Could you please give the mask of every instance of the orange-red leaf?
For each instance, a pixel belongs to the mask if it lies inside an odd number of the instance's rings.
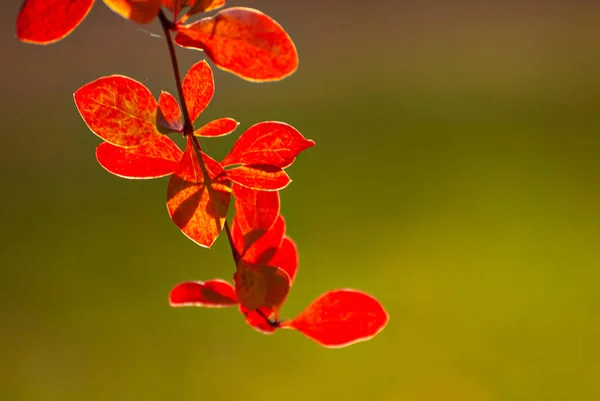
[[[232,149],[222,162],[223,166],[239,164],[265,164],[285,168],[292,164],[297,155],[304,150],[315,145],[314,141],[305,139],[299,131],[287,124],[280,122],[261,122],[251,127],[242,134],[236,142]]]
[[[294,281],[298,266],[298,256],[296,246],[290,238],[284,237],[280,247],[273,256],[271,252],[264,253],[263,260],[270,258],[267,265],[277,267],[285,271],[290,278],[290,288]],[[244,315],[247,323],[252,327],[258,331],[265,334],[272,334],[277,329],[270,324],[265,320],[265,316],[273,321],[277,321],[279,317],[278,309],[269,308],[264,306],[260,308],[261,313],[255,310],[249,310],[240,304],[239,308],[240,312]]]
[[[214,93],[214,81],[212,71],[207,62],[203,60],[190,68],[185,77],[182,84],[185,100],[187,106],[191,121],[195,121],[199,115],[203,112],[210,102]]]
[[[276,267],[252,264],[242,260],[238,264],[237,270],[234,276],[235,287],[237,296],[241,304],[246,308],[250,310],[254,310],[261,307],[266,307],[274,310],[278,310],[288,294],[290,286],[290,279],[286,272]]]
[[[158,120],[158,124],[167,129],[172,131],[179,132],[183,132],[183,123],[181,111],[177,101],[170,93],[162,91],[158,101],[159,107]]]
[[[167,207],[172,220],[182,231],[185,235],[198,244],[205,247],[210,247],[214,242],[223,228],[230,201],[231,191],[231,184],[220,164],[205,154],[202,157],[210,178],[206,177],[198,160],[190,138],[188,138],[186,149],[181,161],[176,168],[169,181],[167,193]]]
[[[128,77],[117,75],[103,77],[85,85],[75,92],[74,97],[76,105],[82,117],[92,132],[113,145],[124,147],[131,147],[138,146],[149,139],[154,135],[161,135],[157,127],[157,118],[158,104],[149,90],[142,84]]]
[[[157,16],[162,4],[162,0],[104,0],[105,4],[116,13],[125,18],[141,24],[145,24],[150,22]]]
[[[95,0],[25,0],[18,15],[16,29],[17,37],[22,41],[37,44],[47,44],[55,42],[65,37],[77,27],[90,11]]]
[[[194,132],[194,135],[198,136],[211,137],[217,137],[226,135],[232,132],[236,129],[239,124],[237,121],[231,118],[219,118],[221,119],[214,120],[208,123]]]
[[[212,17],[205,18],[188,25],[180,25],[175,39],[176,43],[183,47],[203,50],[220,68],[233,73],[245,79],[255,81],[271,81],[281,79],[293,73],[298,68],[298,55],[293,42],[283,28],[273,19],[257,10],[240,7],[233,7],[224,10]]]
[[[282,269],[290,276],[291,284],[294,282],[299,264],[299,258],[296,245],[292,239],[286,236],[284,237],[280,247],[272,258],[266,263],[269,265],[276,266]]]
[[[291,180],[285,171],[279,167],[268,165],[243,165],[227,171],[227,174],[230,180],[238,184],[254,190],[265,191],[278,191],[284,188],[290,184]]]
[[[233,286],[229,283],[225,281],[217,279],[213,279],[205,282],[186,282],[176,285],[171,291],[169,295],[169,301],[170,305],[175,307],[190,306],[211,307],[216,308],[234,306],[239,303]]]
[[[272,252],[264,253],[261,262],[265,260],[270,259],[267,264],[270,266],[275,266],[285,271],[290,278],[290,288],[294,281],[298,266],[298,258],[296,246],[290,238],[284,237],[280,247],[271,258]],[[264,334],[272,334],[277,329],[272,325],[265,320],[265,316],[272,321],[278,321],[279,317],[279,310],[263,306],[260,308],[260,313],[256,310],[249,310],[240,304],[239,309],[244,316],[249,325],[258,331]]]
[[[367,340],[378,334],[387,324],[389,316],[378,301],[365,293],[353,290],[337,290],[326,293],[318,298],[294,319],[284,322],[281,327],[295,329],[322,345],[328,347],[341,347],[350,345],[357,342]]]
[[[243,238],[244,251],[240,252],[243,259],[251,263],[268,265],[282,244],[285,233],[286,225],[283,216],[279,215],[277,219],[270,229],[263,234],[257,237],[255,232],[246,233]],[[232,234],[236,243],[239,241],[235,236],[241,234],[241,231],[235,230]]]
[[[239,185],[234,184],[232,188],[234,197],[234,206],[235,212],[232,225],[238,227],[243,237],[248,237],[248,242],[251,243],[253,238],[257,239],[270,229],[273,226],[279,215],[280,205],[280,198],[278,192],[266,191],[255,191]]]
[[[274,212],[268,209],[264,214],[252,209],[253,202],[246,204],[238,204],[237,197],[240,192],[240,187],[234,184],[233,191],[236,201],[234,205],[236,211],[232,224],[232,233],[233,241],[242,258],[248,262],[279,267],[289,275],[293,284],[299,264],[299,259],[296,245],[293,240],[285,235],[286,226],[284,217],[278,214],[274,223],[267,229],[251,229],[252,226],[267,226],[271,218],[260,221],[267,214]],[[259,195],[268,194],[268,192],[259,192],[252,191]],[[252,201],[251,194],[243,195]],[[260,219],[255,221],[248,224],[249,219]],[[251,191],[242,187],[242,191]],[[246,228],[245,232],[242,227]]]
[[[101,166],[111,173],[122,178],[141,179],[157,178],[172,174],[179,161],[181,160],[183,153],[172,140],[165,136],[156,136],[139,146],[131,148],[126,148],[118,147],[109,143],[105,142],[99,145],[96,150],[96,157]]]

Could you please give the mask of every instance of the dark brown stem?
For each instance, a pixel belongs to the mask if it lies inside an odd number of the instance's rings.
[[[187,106],[182,86],[182,81],[175,49],[170,31],[176,26],[166,16],[162,9],[159,14],[159,19],[167,42],[172,66],[182,110],[184,122],[183,131],[184,136],[189,136],[190,138],[205,179],[210,181],[211,177],[208,172],[202,156],[202,149],[198,140],[194,135],[194,129]],[[226,220],[224,224],[224,229],[226,233],[236,267],[241,257],[236,248],[234,243],[229,225]],[[279,322],[271,320],[258,309],[256,309],[257,313],[272,327],[279,327]],[[210,191],[210,184],[206,186]]]
[[[238,252],[233,241],[233,240],[231,232],[229,225],[227,221],[225,221],[224,225],[224,229],[226,233],[232,253],[233,258],[237,266],[241,256]]]
[[[159,14],[159,18],[167,43],[178,93],[182,109],[184,121],[184,125],[183,129],[184,135],[192,135],[194,130],[193,126],[185,100],[182,86],[182,82],[177,58],[171,34],[171,30],[173,25],[168,19],[162,9]]]
[[[257,314],[261,316],[267,323],[270,327],[275,328],[279,328],[281,323],[280,321],[273,321],[266,316],[258,307],[255,311],[257,312]]]

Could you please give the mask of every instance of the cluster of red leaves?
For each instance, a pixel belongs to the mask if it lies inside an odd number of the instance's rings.
[[[295,279],[299,262],[296,245],[285,233],[285,223],[282,216],[278,216],[271,228],[260,236],[248,241],[248,236],[244,234],[240,227],[242,218],[236,214],[233,224],[232,234],[236,248],[242,257],[238,261],[233,285],[223,280],[217,279],[201,282],[184,282],[172,289],[169,300],[172,306],[228,307],[237,306],[249,325],[262,333],[270,334],[279,328],[295,329],[322,345],[328,347],[341,347],[372,338],[386,326],[388,315],[378,301],[363,292],[348,289],[336,290],[325,293],[312,302],[305,310],[293,319],[285,321],[279,321],[279,312]]]
[[[218,279],[202,282],[188,282],[177,285],[169,295],[172,306],[237,307],[249,325],[264,333],[272,333],[279,328],[295,329],[326,347],[340,347],[371,338],[386,326],[388,315],[378,301],[363,292],[348,289],[332,291],[319,297],[294,319],[282,321],[278,315],[295,279],[299,262],[296,244],[286,234],[286,224],[280,213],[280,191],[292,181],[285,171],[302,151],[315,145],[289,124],[271,121],[255,124],[241,134],[229,153],[219,163],[201,150],[197,137],[218,137],[232,133],[239,125],[233,118],[219,118],[194,130],[193,124],[210,102],[214,93],[213,72],[206,61],[200,61],[189,70],[178,88],[182,106],[170,93],[162,92],[157,100],[143,84],[125,76],[115,75],[100,78],[80,88],[74,95],[76,106],[89,129],[104,141],[96,149],[97,161],[109,172],[123,178],[146,179],[170,176],[167,189],[167,209],[172,220],[183,233],[198,245],[210,248],[225,226],[236,266],[232,284]],[[249,80],[264,81],[280,79],[292,73],[297,67],[297,53],[289,36],[275,21],[258,11],[246,8],[230,8],[190,24],[183,24],[190,16],[223,7],[225,0],[103,0],[116,13],[138,23],[147,23],[159,16],[165,32],[175,31],[175,42],[183,47],[203,50],[219,67]],[[26,0],[18,17],[17,33],[20,40],[41,44],[53,42],[67,35],[84,19],[93,4],[93,0]],[[186,137],[186,145],[183,151],[168,137],[169,133]],[[230,231],[226,219],[233,194],[235,211]],[[174,22],[169,23],[161,8],[171,10]]]
[[[203,247],[210,247],[221,232],[229,206],[233,185],[253,191],[277,191],[287,186],[291,180],[283,168],[289,167],[300,152],[314,145],[313,141],[305,139],[296,129],[282,122],[265,122],[256,124],[244,132],[221,163],[194,148],[192,137],[188,136],[185,151],[181,151],[165,133],[182,133],[182,112],[175,98],[163,91],[157,101],[144,85],[128,77],[114,75],[100,78],[80,88],[74,95],[77,108],[90,130],[105,141],[97,147],[96,154],[99,163],[108,171],[123,178],[142,179],[156,178],[171,175],[167,191],[167,207],[173,222],[191,239]],[[201,61],[194,65],[185,76],[182,86],[186,105],[192,121],[196,120],[208,105],[214,93],[213,74],[207,62]],[[216,137],[230,134],[239,124],[232,118],[221,118],[210,122],[194,131],[193,135],[200,137]],[[278,213],[278,202],[274,211],[263,210],[264,213]],[[264,208],[275,207],[272,203],[258,206]]]
[[[105,4],[115,12],[125,18],[141,24],[148,24],[157,17],[163,6],[173,14],[174,22],[170,28],[176,32],[175,42],[182,47],[203,50],[216,65],[245,79],[255,81],[271,81],[281,79],[293,73],[298,68],[298,56],[294,44],[284,29],[273,19],[257,10],[241,7],[233,7],[222,10],[212,16],[201,19],[189,24],[184,24],[190,16],[219,9],[225,5],[225,0],[104,0]],[[72,32],[85,18],[94,4],[94,0],[25,0],[17,19],[17,37],[23,41],[38,44],[47,44],[60,40]]]

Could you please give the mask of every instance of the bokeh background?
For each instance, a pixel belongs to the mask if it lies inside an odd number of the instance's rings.
[[[596,2],[559,1],[531,4],[491,1],[481,5],[448,1],[379,2],[246,0],[228,3],[262,9],[283,24],[298,45],[302,65],[295,75],[277,84],[253,84],[216,70],[217,93],[201,121],[229,115],[242,122],[241,130],[261,120],[284,120],[317,142],[289,170],[294,182],[281,194],[289,233],[299,245],[302,266],[282,315],[294,316],[320,294],[332,288],[356,287],[378,296],[392,317],[387,328],[372,341],[339,350],[324,349],[297,333],[284,331],[266,337],[249,329],[235,310],[173,309],[167,305],[168,290],[179,281],[231,276],[233,269],[224,237],[209,252],[188,241],[171,222],[164,206],[166,179],[131,183],[108,174],[95,162],[94,149],[99,142],[78,115],[71,96],[78,87],[102,75],[127,74],[147,85],[157,96],[162,89],[175,91],[164,41],[157,24],[139,27],[113,14],[99,1],[82,25],[66,39],[48,48],[18,43],[13,31],[20,0],[2,1],[0,118],[3,129],[0,163],[1,194],[0,281],[0,399],[8,401],[203,400],[308,400],[505,401],[600,400],[600,246],[600,5]],[[204,143],[216,158],[223,157],[237,135]],[[200,52],[180,50],[181,63],[185,69],[203,57]]]

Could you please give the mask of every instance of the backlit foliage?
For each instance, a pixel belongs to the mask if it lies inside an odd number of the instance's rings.
[[[168,215],[183,234],[200,246],[210,248],[222,231],[226,232],[234,260],[232,280],[190,281],[176,285],[169,295],[169,303],[174,307],[193,306],[216,308],[236,307],[251,327],[269,335],[281,328],[297,330],[325,347],[341,347],[372,338],[387,325],[388,315],[379,302],[363,292],[347,289],[330,291],[320,296],[294,319],[281,320],[279,313],[296,278],[299,265],[298,246],[287,234],[286,222],[281,214],[280,191],[292,182],[286,171],[301,153],[316,144],[290,125],[276,121],[259,122],[243,131],[225,158],[219,162],[204,152],[197,137],[214,138],[234,133],[240,123],[230,117],[222,117],[196,128],[193,123],[209,105],[215,90],[213,74],[209,64],[203,60],[193,65],[177,85],[179,100],[163,90],[157,100],[146,86],[128,77],[117,75],[102,77],[81,87],[74,95],[75,104],[82,118],[92,132],[104,141],[96,147],[96,158],[101,166],[114,175],[129,179],[148,179],[169,176],[166,194]],[[223,8],[225,0],[104,0],[105,4],[117,14],[136,23],[146,24],[158,17],[165,34],[176,79],[179,75],[173,44],[203,51],[218,67],[251,81],[276,81],[292,74],[298,67],[298,56],[294,44],[282,26],[261,11],[240,7],[225,8],[210,16],[188,23],[190,16]],[[93,6],[94,0],[25,0],[18,16],[16,28],[18,38],[25,42],[40,44],[52,43],[65,37],[79,25]],[[168,135],[185,137],[185,149],[181,150]],[[226,220],[232,202],[234,213],[230,225]]]

